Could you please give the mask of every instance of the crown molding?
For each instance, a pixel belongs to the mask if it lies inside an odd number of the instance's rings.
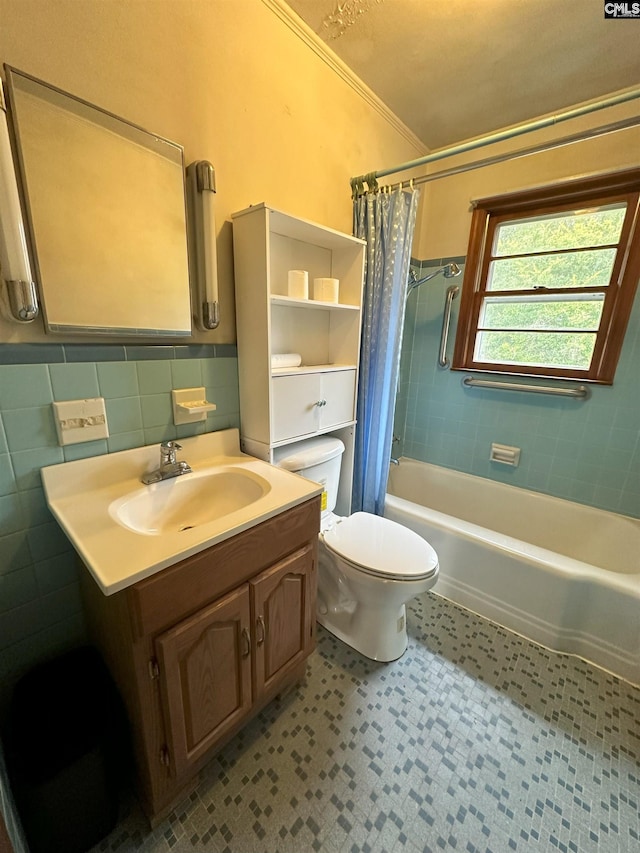
[[[386,120],[392,127],[422,154],[428,154],[429,150],[414,132],[363,82],[283,0],[261,0],[270,9],[321,59],[366,102]]]

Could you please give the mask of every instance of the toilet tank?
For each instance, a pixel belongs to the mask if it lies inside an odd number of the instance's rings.
[[[330,436],[320,436],[275,449],[274,454],[274,464],[285,469],[296,473],[323,486],[324,490],[322,498],[322,511],[332,512],[335,508],[337,498],[340,475],[341,458],[346,446],[341,440]]]

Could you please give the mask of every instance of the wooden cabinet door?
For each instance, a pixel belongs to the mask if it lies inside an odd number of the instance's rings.
[[[316,433],[318,429],[321,394],[321,379],[319,373],[305,373],[301,374],[279,376],[272,379],[272,442],[278,442],[293,438]]]
[[[326,372],[322,376],[321,398],[323,403],[319,411],[319,425],[322,430],[328,429],[334,426],[351,422],[355,420],[355,381],[356,373],[355,369]]]
[[[156,638],[170,762],[178,775],[205,753],[251,709],[250,597],[248,584],[240,587]]]
[[[254,641],[254,697],[258,699],[304,659],[315,646],[315,600],[316,580],[314,548],[311,544],[294,553],[264,572],[251,582]]]

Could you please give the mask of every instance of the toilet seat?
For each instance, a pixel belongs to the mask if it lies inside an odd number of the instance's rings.
[[[401,581],[419,581],[433,576],[438,570],[438,558],[433,548],[415,532],[391,520],[364,512],[359,512],[339,520],[321,534],[326,547],[361,572],[386,580]]]

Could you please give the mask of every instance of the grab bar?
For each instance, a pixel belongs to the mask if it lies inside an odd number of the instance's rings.
[[[583,399],[587,399],[590,394],[589,389],[584,386],[580,386],[573,388],[531,385],[519,383],[503,382],[490,380],[478,379],[468,376],[463,378],[462,383],[465,387],[477,387],[544,394],[569,397]]]
[[[446,354],[451,315],[452,303],[459,291],[459,286],[453,285],[447,287],[445,307],[443,318],[439,356],[438,363],[440,367],[446,368],[449,364],[449,360]]]

